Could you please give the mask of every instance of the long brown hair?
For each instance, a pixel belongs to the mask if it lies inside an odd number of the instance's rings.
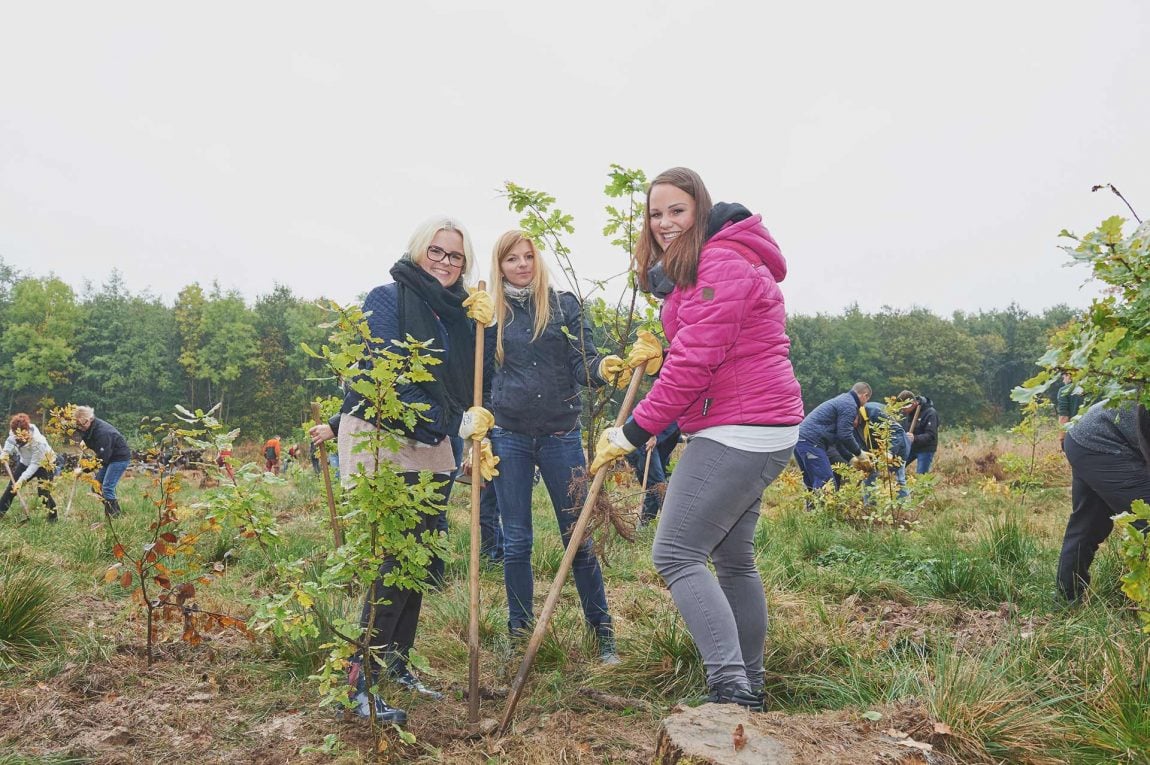
[[[678,288],[693,286],[697,279],[699,255],[706,240],[706,223],[712,207],[711,198],[700,176],[692,170],[682,167],[675,167],[660,173],[648,186],[644,222],[636,248],[635,256],[639,285],[645,291],[650,291],[649,270],[662,260],[664,272]],[[651,190],[659,184],[669,184],[688,194],[695,202],[695,220],[691,229],[675,239],[665,251],[651,233],[650,216],[650,202]]]
[[[491,267],[491,285],[490,291],[493,296],[494,314],[496,321],[496,349],[495,354],[497,362],[502,364],[504,357],[503,337],[505,321],[510,312],[506,302],[503,286],[504,282],[501,265],[512,249],[523,241],[528,243],[534,256],[534,269],[531,287],[533,291],[532,299],[534,303],[535,313],[532,342],[540,336],[550,320],[550,296],[549,273],[536,244],[525,232],[518,230],[510,230],[501,235],[493,248]]]

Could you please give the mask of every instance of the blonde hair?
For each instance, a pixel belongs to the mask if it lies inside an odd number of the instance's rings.
[[[540,336],[550,320],[551,306],[551,293],[548,270],[540,255],[538,246],[525,232],[518,230],[510,230],[500,236],[493,248],[490,291],[493,295],[494,313],[496,320],[496,340],[495,355],[497,362],[501,364],[504,358],[503,337],[505,320],[510,316],[510,310],[507,306],[503,287],[504,281],[501,265],[512,249],[522,242],[527,242],[533,254],[535,263],[531,285],[535,314],[532,342]]]
[[[404,255],[419,266],[426,255],[427,250],[438,231],[457,231],[463,239],[463,252],[465,260],[460,272],[460,280],[466,280],[470,272],[474,260],[471,239],[467,230],[458,220],[445,216],[436,216],[426,220],[417,227],[410,238]]]

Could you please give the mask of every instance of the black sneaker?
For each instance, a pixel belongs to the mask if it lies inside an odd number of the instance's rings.
[[[752,711],[760,712],[765,711],[765,694],[738,689],[736,690],[711,690],[705,698],[705,703],[730,704],[736,704]]]
[[[58,521],[58,513],[54,510],[47,514],[47,518],[46,519],[48,523],[54,523]]]
[[[426,685],[409,670],[403,670],[389,675],[391,681],[410,691],[426,696],[434,700],[442,700],[444,695]]]

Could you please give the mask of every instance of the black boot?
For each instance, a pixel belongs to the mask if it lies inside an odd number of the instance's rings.
[[[119,517],[121,513],[118,500],[111,500],[104,498],[102,500],[104,507],[104,511],[107,516],[113,518]]]
[[[729,704],[736,704],[752,711],[761,712],[765,710],[765,694],[741,689],[722,689],[720,690],[711,690],[705,699],[705,703]]]

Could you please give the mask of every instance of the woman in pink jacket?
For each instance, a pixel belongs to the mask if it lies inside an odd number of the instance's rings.
[[[713,204],[700,177],[688,168],[672,168],[654,179],[647,194],[647,220],[636,251],[639,285],[664,301],[661,318],[669,345],[653,388],[623,427],[605,430],[598,444],[591,472],[634,449],[675,420],[690,437],[668,486],[654,542],[652,561],[667,585],[702,656],[707,674],[709,701],[763,709],[763,659],[768,611],[762,581],[755,563],[753,543],[763,492],[789,462],[803,415],[801,391],[790,364],[784,301],[778,284],[785,276],[787,264],[759,217],[738,204]],[[648,374],[659,369],[659,357],[652,359],[649,341],[640,340],[627,361],[632,367],[647,364]]]

